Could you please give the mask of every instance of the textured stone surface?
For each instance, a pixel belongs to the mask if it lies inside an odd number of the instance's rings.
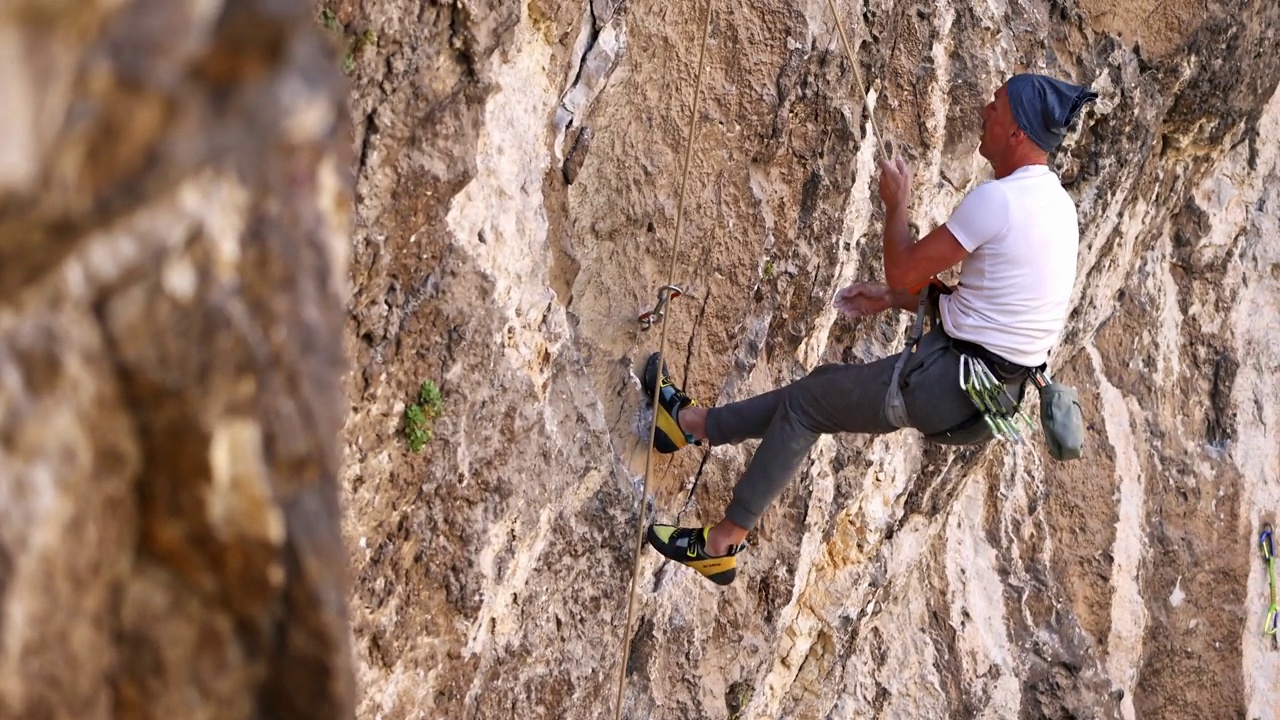
[[[367,1],[330,4],[344,38],[374,30],[379,46],[357,57],[352,75],[357,187],[343,472],[361,717],[610,718],[623,638],[648,427],[635,372],[660,338],[634,322],[668,279],[687,289],[666,316],[672,370],[703,401],[723,403],[790,381],[822,361],[871,359],[898,347],[905,317],[846,325],[828,307],[839,286],[880,275],[874,126],[918,168],[913,221],[928,229],[988,172],[976,152],[980,107],[1008,73],[1034,68],[1092,84],[1103,95],[1053,162],[1080,208],[1083,236],[1073,314],[1052,363],[1056,376],[1079,387],[1090,428],[1087,462],[1056,465],[1039,446],[954,450],[926,445],[910,431],[881,439],[825,437],[753,537],[737,583],[724,591],[642,553],[625,698],[626,717],[788,718],[859,717],[1276,717],[1279,656],[1260,634],[1267,593],[1253,539],[1280,502],[1275,339],[1280,328],[1280,244],[1277,225],[1280,7],[1255,1],[1135,3],[1120,12],[1094,2],[837,3],[869,90],[864,102],[825,2],[716,4],[711,19],[704,91],[675,276],[667,276],[704,4],[625,3]],[[751,446],[655,458],[649,492],[661,519],[716,521]],[[442,388],[446,407],[423,454],[411,454],[401,438],[402,413],[425,379]]]
[[[354,706],[343,547],[339,536],[336,437],[341,425],[341,306],[346,293],[351,198],[343,91],[332,49],[311,23],[310,7],[300,2],[127,0],[112,2],[15,2],[0,9],[3,112],[0,193],[0,718],[175,718],[350,717]]]

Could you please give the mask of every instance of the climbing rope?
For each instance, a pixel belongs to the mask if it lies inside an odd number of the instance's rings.
[[[879,130],[872,110],[867,103],[868,92],[861,76],[858,63],[845,31],[835,4],[835,0],[827,0],[830,11],[849,61],[852,68],[858,85],[863,106],[867,108],[867,112],[877,143],[877,147],[882,158],[889,159],[889,154],[885,147],[883,137]]]
[[[675,227],[672,238],[666,288],[674,288],[673,278],[677,265],[680,234],[682,229],[685,196],[701,100],[705,58],[713,0],[707,0],[703,23],[697,66],[694,97],[684,152],[678,196]],[[623,642],[621,654],[619,658],[614,719],[621,720],[627,665],[631,645],[634,605],[634,592],[639,570],[639,561],[643,546],[646,527],[645,517],[652,458],[653,453],[647,450],[639,509],[639,519],[633,558],[633,567],[628,590],[626,620],[623,630]],[[658,347],[659,357],[664,357],[668,323],[662,323]],[[656,413],[651,423],[647,448],[653,448],[656,435]],[[657,408],[660,382],[655,382],[650,407]],[[665,301],[660,291],[659,305],[654,311],[660,321]],[[645,328],[652,326],[650,321]]]
[[[706,1],[697,66],[694,97],[684,151],[678,196],[675,227],[672,238],[665,296],[660,290],[658,304],[653,311],[640,316],[641,327],[647,331],[655,322],[662,325],[658,346],[659,357],[664,357],[668,323],[662,323],[665,306],[669,300],[680,295],[681,291],[672,283],[677,264],[680,234],[682,229],[685,197],[701,99],[705,59],[713,0]],[[634,609],[634,594],[639,568],[639,561],[644,542],[646,506],[650,477],[652,452],[647,452],[640,500],[639,519],[633,558],[633,567],[628,590],[626,620],[623,630],[623,641],[618,666],[614,719],[621,720],[627,665],[630,652]],[[867,111],[880,155],[887,159],[890,155],[886,150],[871,108],[867,104],[867,92],[857,61],[842,24],[834,0],[828,0],[828,4],[859,88],[863,105]],[[656,414],[650,425],[648,448],[653,448],[656,433]],[[655,383],[650,405],[657,408],[661,383]]]

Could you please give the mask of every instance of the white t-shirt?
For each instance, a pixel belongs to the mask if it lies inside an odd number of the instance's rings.
[[[945,331],[953,337],[978,344],[1014,363],[1029,367],[1045,363],[1064,326],[1076,273],[1079,230],[1075,205],[1055,174],[1045,165],[1024,166],[1006,177],[982,184],[965,197],[945,224],[970,255],[962,263],[957,291],[940,299],[940,313]]]

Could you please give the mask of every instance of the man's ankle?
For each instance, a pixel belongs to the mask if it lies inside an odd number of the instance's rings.
[[[722,523],[714,526],[708,531],[707,538],[706,552],[710,556],[722,556],[728,554],[738,543],[734,542],[731,536],[730,528],[724,527]]]
[[[697,406],[689,406],[682,409],[677,417],[677,423],[686,434],[693,437],[695,441],[705,441],[705,409]]]

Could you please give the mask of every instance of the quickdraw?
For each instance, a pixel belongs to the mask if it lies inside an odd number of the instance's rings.
[[[1019,421],[1023,421],[1028,429],[1032,427],[1031,421],[1020,409],[1010,413],[1004,409],[1006,400],[1010,406],[1016,407],[1005,386],[994,375],[982,360],[961,353],[959,371],[959,384],[979,411],[995,437],[1018,443],[1023,442],[1023,436],[1019,428]]]
[[[664,319],[666,306],[670,300],[682,295],[683,291],[675,285],[664,285],[658,291],[658,301],[653,309],[640,315],[638,319],[641,325],[641,329],[647,331]]]
[[[1271,524],[1265,524],[1259,538],[1259,546],[1268,570],[1270,603],[1264,623],[1263,630],[1264,635],[1272,636],[1274,642],[1276,638],[1278,626],[1280,622],[1280,605],[1277,601],[1277,595],[1275,573],[1275,563],[1272,528]]]

